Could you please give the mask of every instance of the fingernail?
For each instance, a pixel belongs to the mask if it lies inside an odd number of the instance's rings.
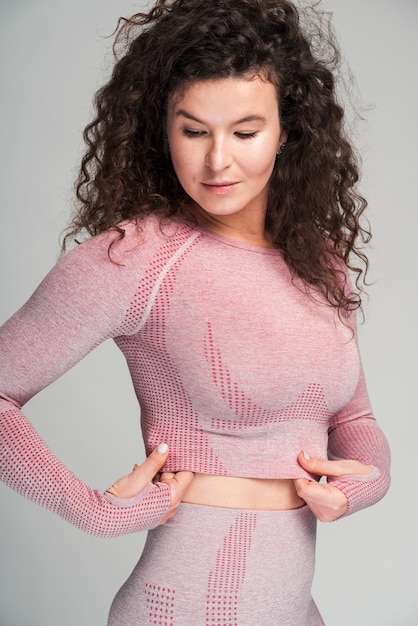
[[[158,453],[163,454],[165,454],[168,450],[168,445],[165,443],[160,443],[157,448]]]
[[[310,460],[311,457],[310,456],[307,452],[304,451],[303,454],[305,460]]]

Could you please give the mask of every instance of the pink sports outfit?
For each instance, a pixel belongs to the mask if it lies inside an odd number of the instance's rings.
[[[103,537],[157,527],[169,505],[169,488],[163,484],[149,485],[141,494],[129,500],[120,500],[86,486],[54,456],[21,412],[22,405],[103,341],[112,337],[126,357],[141,410],[142,429],[147,453],[164,440],[171,450],[165,470],[182,470],[221,475],[264,478],[293,478],[309,476],[297,463],[297,454],[303,449],[316,456],[355,459],[375,467],[370,475],[338,478],[332,482],[347,495],[350,514],[379,500],[389,487],[389,451],[385,437],[377,425],[370,408],[355,337],[355,314],[344,325],[318,292],[309,298],[298,280],[293,278],[279,251],[239,243],[182,223],[163,223],[150,216],[139,224],[125,223],[125,237],[112,245],[110,262],[107,248],[116,235],[110,232],[94,237],[70,252],[50,272],[27,303],[0,330],[1,479],[18,492],[53,511],[84,531]]]

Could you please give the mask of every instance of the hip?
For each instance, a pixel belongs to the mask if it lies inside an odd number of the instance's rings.
[[[172,626],[186,626],[222,624],[242,626],[271,626],[276,623],[285,626],[319,626],[323,623],[311,597],[311,587],[314,571],[316,530],[316,521],[307,506],[292,510],[274,511],[240,510],[181,503],[175,516],[166,523],[149,532],[143,553],[131,575],[116,596],[110,613],[109,626],[151,624],[163,615],[165,621],[157,622]]]

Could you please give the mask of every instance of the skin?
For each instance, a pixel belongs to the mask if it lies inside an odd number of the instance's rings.
[[[129,498],[133,497],[143,490],[150,482],[154,482],[158,479],[163,482],[169,485],[171,494],[171,501],[170,506],[161,524],[163,524],[175,515],[177,509],[194,477],[193,473],[188,471],[178,472],[176,474],[166,473],[160,476],[159,473],[161,469],[166,462],[169,455],[168,446],[167,451],[163,453],[159,452],[158,448],[153,451],[141,465],[134,465],[132,472],[124,476],[115,482],[107,491],[120,498]]]
[[[276,153],[281,144],[286,142],[287,135],[280,124],[277,89],[262,76],[243,78],[230,78],[193,83],[172,96],[168,103],[167,118],[167,134],[173,166],[181,184],[191,199],[189,209],[200,225],[216,233],[234,240],[264,247],[271,247],[271,241],[265,226],[269,181],[276,162]],[[135,495],[156,478],[170,486],[171,494],[171,506],[162,523],[174,515],[181,501],[223,507],[262,510],[279,510],[296,508],[306,503],[320,521],[333,521],[347,512],[347,499],[339,489],[329,484],[304,479],[288,480],[268,480],[195,474],[184,472],[159,474],[170,452],[159,453],[157,448],[141,466],[135,466],[132,472],[117,481],[108,491],[122,498],[129,498]],[[298,461],[303,468],[314,475],[333,477],[371,472],[372,468],[353,460],[330,461],[326,459],[310,458],[308,452],[298,454]]]
[[[247,78],[231,78],[194,83],[185,90],[173,95],[168,104],[167,121],[167,132],[172,162],[179,181],[192,200],[190,209],[202,226],[227,237],[261,246],[270,246],[270,241],[264,225],[267,205],[269,181],[276,161],[276,152],[287,137],[280,124],[276,89],[271,83],[259,77]]]

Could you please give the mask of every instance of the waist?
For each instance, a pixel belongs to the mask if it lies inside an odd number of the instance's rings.
[[[294,509],[304,505],[304,501],[298,496],[292,479],[265,479],[224,476],[196,473],[193,480],[182,501],[187,503],[218,507],[250,510],[285,510]]]

